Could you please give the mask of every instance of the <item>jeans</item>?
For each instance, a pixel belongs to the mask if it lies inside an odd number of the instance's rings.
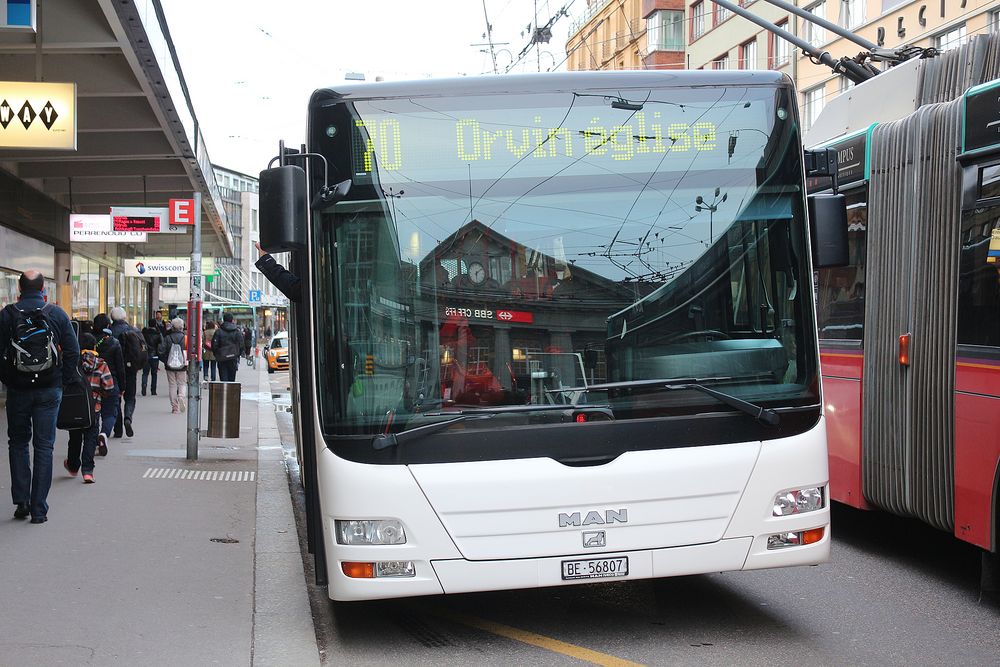
[[[53,450],[56,434],[56,423],[62,396],[62,386],[49,388],[15,389],[8,392],[6,402],[12,499],[14,504],[30,503],[31,517],[46,517],[48,508],[47,499],[52,479]],[[34,459],[34,471],[30,465],[28,446],[30,441],[33,445]]]
[[[104,434],[110,438],[118,417],[119,411],[119,393],[116,389],[107,393],[102,401],[101,420],[101,426],[99,432]]]
[[[148,385],[153,395],[155,395],[157,390],[157,380],[159,365],[159,360],[157,356],[150,355],[145,366],[143,367],[141,385],[142,392],[145,394],[147,387],[147,380],[151,375],[151,380]]]
[[[223,382],[235,382],[237,369],[240,359],[238,358],[228,361],[218,361],[219,373],[219,379]]]
[[[204,376],[204,380],[209,381],[209,376],[211,373],[211,381],[216,381],[216,369],[217,363],[215,359],[209,360],[204,360],[203,364]]]
[[[130,369],[126,368],[125,375],[125,392],[122,394],[124,409],[120,410],[115,424],[114,431],[116,436],[120,437],[122,433],[123,419],[127,419],[131,420],[134,412],[136,401],[137,380],[138,370],[133,371]]]
[[[69,467],[73,470],[79,470],[85,473],[93,473],[95,465],[95,458],[100,422],[100,415],[95,413],[92,425],[86,429],[74,429],[69,431],[68,453],[67,457]]]

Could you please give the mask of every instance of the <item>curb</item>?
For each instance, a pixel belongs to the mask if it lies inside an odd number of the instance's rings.
[[[272,402],[261,402],[258,412],[258,475],[254,548],[254,602],[251,665],[273,665],[320,666],[319,652],[306,584],[283,450]],[[269,391],[270,382],[266,372],[261,368],[260,388]]]

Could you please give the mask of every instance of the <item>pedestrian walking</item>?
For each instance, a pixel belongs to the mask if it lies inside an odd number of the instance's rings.
[[[119,422],[118,417],[120,413],[120,396],[125,385],[125,365],[121,345],[112,334],[110,318],[104,313],[99,313],[94,319],[94,334],[97,339],[97,353],[107,363],[115,381],[115,389],[102,401],[101,428],[98,437],[98,455],[106,457],[108,450],[108,442],[113,434],[113,430]],[[121,437],[120,431],[116,437]]]
[[[171,328],[164,338],[158,351],[160,356],[164,361],[168,385],[168,393],[173,414],[186,411],[187,337],[184,333],[184,321],[180,318],[174,318],[171,322]]]
[[[30,270],[21,274],[18,281],[20,295],[18,301],[0,311],[0,381],[10,389],[7,394],[6,405],[12,501],[16,507],[13,517],[21,519],[31,516],[31,524],[46,523],[48,510],[47,496],[51,486],[53,454],[57,420],[63,387],[79,380],[78,362],[79,346],[69,318],[64,311],[52,304],[47,305],[42,272]],[[33,471],[28,449],[29,441],[33,446]]]
[[[251,326],[243,326],[243,354],[247,359],[251,359],[253,344],[253,334]]]
[[[158,310],[154,312],[154,316],[155,326],[159,331],[161,336],[165,336],[168,332],[170,327],[168,322],[164,321],[162,312]]]
[[[103,402],[115,389],[115,382],[107,363],[99,357],[96,350],[97,340],[92,334],[82,333],[79,338],[81,350],[80,355],[80,369],[91,391],[94,416],[90,427],[70,430],[67,456],[62,465],[73,478],[81,471],[85,485],[94,483],[95,455],[97,448],[100,429],[100,418]]]
[[[219,373],[219,379],[224,382],[235,382],[240,355],[244,342],[243,335],[236,325],[232,314],[226,313],[223,317],[223,324],[215,332],[212,339],[212,349],[218,365]]]
[[[147,362],[142,371],[141,393],[144,397],[147,392],[147,379],[150,378],[149,386],[151,395],[156,395],[157,380],[159,365],[159,360],[158,351],[163,339],[163,335],[160,328],[157,324],[155,318],[148,320],[147,326],[141,330],[146,343],[148,354]]]
[[[114,430],[116,437],[121,437],[123,426],[125,434],[129,437],[134,436],[133,421],[137,392],[138,374],[145,366],[148,360],[148,349],[141,331],[130,324],[126,319],[126,314],[123,308],[116,306],[111,309],[111,328],[112,334],[121,345],[125,367],[124,388],[121,394],[124,409],[120,411]]]
[[[211,374],[211,381],[216,381],[216,373],[217,363],[212,348],[212,338],[216,330],[216,326],[214,322],[209,320],[206,324],[202,339],[202,349],[203,371],[204,381],[208,381]]]
[[[287,270],[262,248],[259,242],[255,242],[255,246],[259,253],[259,258],[255,264],[259,271],[292,302],[299,302],[301,297],[301,278]]]

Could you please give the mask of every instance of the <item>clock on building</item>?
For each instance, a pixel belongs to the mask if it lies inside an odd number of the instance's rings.
[[[480,285],[486,280],[486,270],[482,263],[478,262],[471,262],[468,267],[468,275],[473,284]]]

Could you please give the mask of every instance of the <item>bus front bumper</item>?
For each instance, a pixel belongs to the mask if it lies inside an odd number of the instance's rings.
[[[331,567],[330,598],[342,601],[426,595],[477,592],[669,577],[740,570],[819,564],[828,561],[830,548],[829,523],[823,538],[816,543],[768,551],[766,536],[724,539],[710,544],[609,553],[576,554],[568,556],[482,561],[451,559],[414,562],[416,576],[412,578],[388,579],[352,579],[343,574],[339,565]],[[572,579],[563,579],[565,561],[607,560],[627,558],[628,575]]]

